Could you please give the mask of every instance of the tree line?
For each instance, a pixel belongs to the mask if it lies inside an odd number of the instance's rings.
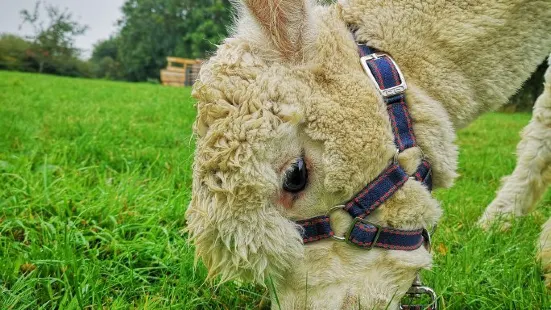
[[[122,7],[122,17],[117,23],[117,32],[108,39],[95,43],[90,60],[80,60],[81,51],[74,46],[75,38],[86,33],[88,27],[77,22],[70,12],[47,3],[37,2],[33,10],[25,10],[21,12],[22,24],[30,24],[34,30],[32,36],[22,37],[10,34],[0,34],[0,70],[12,70],[45,73],[69,76],[99,78],[118,80],[139,81],[158,80],[160,69],[166,66],[166,56],[174,56],[188,58],[205,58],[227,34],[227,26],[231,23],[233,14],[229,0],[127,0]]]
[[[117,23],[117,32],[109,38],[96,43],[89,60],[79,59],[80,52],[74,45],[75,37],[85,34],[88,27],[77,22],[69,11],[38,1],[32,11],[26,10],[21,11],[22,23],[31,25],[34,31],[34,35],[24,38],[8,34],[0,35],[0,70],[12,70],[45,73],[70,76],[132,81],[158,81],[160,70],[166,66],[166,56],[190,58],[206,58],[227,35],[227,27],[232,23],[233,15],[230,0],[126,0],[121,9],[122,17]],[[543,63],[525,85],[521,91],[511,98],[509,108],[525,110],[530,108],[543,89],[543,75],[547,66]],[[334,0],[320,0],[328,4]]]

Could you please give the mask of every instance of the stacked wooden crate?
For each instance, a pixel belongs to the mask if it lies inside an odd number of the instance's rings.
[[[197,77],[203,60],[197,59],[189,59],[174,57],[167,57],[167,68],[162,70],[161,71],[161,80],[163,85],[176,86],[192,86]]]

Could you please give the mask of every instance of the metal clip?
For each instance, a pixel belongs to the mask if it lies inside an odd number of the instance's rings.
[[[411,299],[418,299],[425,295],[429,296],[431,300],[430,304],[421,306],[419,305],[414,306],[404,305],[400,304],[400,309],[406,310],[409,309],[424,309],[437,310],[438,308],[437,296],[434,290],[431,288],[423,285],[421,278],[418,273],[410,288],[406,293]]]

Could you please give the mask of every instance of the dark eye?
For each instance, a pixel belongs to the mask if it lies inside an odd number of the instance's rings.
[[[306,186],[308,178],[308,172],[303,158],[299,158],[285,173],[285,177],[283,183],[283,189],[288,192],[293,193],[297,193],[303,190]]]

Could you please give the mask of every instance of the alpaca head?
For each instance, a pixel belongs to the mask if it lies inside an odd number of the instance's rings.
[[[368,252],[329,240],[305,247],[294,221],[324,214],[332,207],[346,201],[383,170],[396,154],[396,148],[385,105],[376,88],[359,65],[356,45],[342,16],[342,6],[323,7],[296,0],[246,0],[239,8],[239,17],[232,36],[221,45],[216,53],[203,67],[194,88],[198,112],[194,129],[197,141],[193,173],[193,195],[187,214],[188,230],[196,248],[197,256],[205,263],[211,276],[221,276],[222,280],[238,278],[262,283],[268,275],[280,282],[306,261],[317,261],[315,255],[340,256],[339,260],[352,260]],[[440,213],[433,208],[436,204],[421,184],[409,182],[387,204],[395,206],[374,213],[374,219],[384,225],[410,226],[433,224]],[[399,161],[414,168],[418,162],[419,150],[415,148],[402,153]],[[394,262],[396,255],[373,249],[369,254],[376,261]],[[349,220],[338,214],[334,231],[345,230]],[[424,211],[413,212],[407,202],[411,200],[424,203]],[[430,265],[430,256],[423,249],[422,265]],[[409,281],[419,266],[405,262],[413,272],[406,277]],[[411,282],[396,284],[406,289]]]

